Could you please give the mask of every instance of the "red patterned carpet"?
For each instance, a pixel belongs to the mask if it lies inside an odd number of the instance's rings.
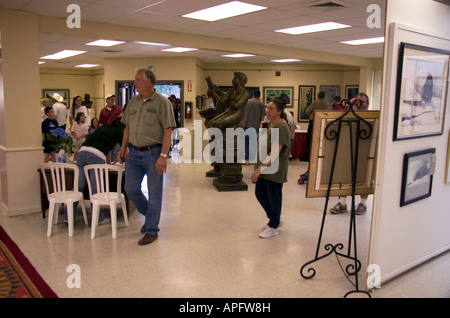
[[[0,225],[0,298],[57,298],[57,296],[42,278],[18,247],[11,239]]]

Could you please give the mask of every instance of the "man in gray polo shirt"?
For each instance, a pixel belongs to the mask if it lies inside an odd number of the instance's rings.
[[[253,98],[249,99],[246,105],[245,110],[243,122],[243,126],[244,130],[251,129],[255,129],[255,133],[258,134],[261,122],[263,121],[266,114],[266,108],[264,104],[260,99],[260,91],[256,89],[253,93]],[[252,163],[256,163],[256,151],[253,151],[253,155],[252,158],[249,157],[250,153],[249,137],[247,133],[245,136],[245,160]],[[252,145],[253,149],[256,149],[256,145]]]
[[[119,154],[119,162],[123,162],[126,155],[125,178],[125,191],[140,213],[145,216],[145,223],[141,229],[144,236],[137,244],[142,245],[150,244],[158,238],[160,216],[162,207],[163,175],[166,171],[168,154],[170,147],[172,131],[176,125],[172,106],[169,100],[155,90],[156,76],[152,69],[143,68],[136,71],[134,85],[139,93],[130,100],[123,114],[122,123],[126,125],[124,132],[122,145]],[[147,174],[148,201],[141,189],[141,182]],[[127,146],[130,150],[127,155]]]

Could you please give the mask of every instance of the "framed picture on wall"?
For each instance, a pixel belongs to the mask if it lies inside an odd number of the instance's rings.
[[[254,91],[258,91],[261,89],[258,87],[244,87],[247,91],[249,95],[249,98],[253,98],[253,95]],[[226,92],[230,89],[234,87],[232,86],[219,86],[219,87],[222,91]]]
[[[404,206],[431,196],[432,185],[435,162],[435,148],[431,148],[425,150],[404,154],[401,193],[400,206]]]
[[[436,135],[441,135],[443,132],[446,102],[446,98],[450,51],[420,46],[401,42],[400,48],[397,75],[394,128],[394,132],[393,141],[397,140],[426,137]]]
[[[62,103],[66,105],[66,107],[70,107],[71,106],[71,102],[69,102],[70,97],[69,93],[69,89],[43,89],[42,92],[42,98],[47,98],[51,100],[52,100],[53,97]]]
[[[299,87],[298,112],[298,121],[309,121],[309,115],[305,113],[306,108],[315,100],[316,92],[316,86],[306,86],[300,85]]]
[[[345,98],[349,100],[350,100],[358,95],[359,91],[359,85],[346,85],[345,88],[345,94],[346,92]]]
[[[321,85],[320,87],[320,91],[322,91],[325,93],[325,97],[324,100],[328,105],[330,109],[331,109],[334,98],[334,97],[339,96],[340,96],[340,86]]]
[[[263,87],[263,101],[266,105],[267,104],[272,100],[279,97],[283,93],[287,94],[289,98],[289,102],[290,103],[286,104],[286,107],[293,107],[293,93],[294,87]]]

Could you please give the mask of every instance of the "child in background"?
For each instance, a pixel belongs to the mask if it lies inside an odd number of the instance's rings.
[[[100,126],[99,120],[95,117],[91,120],[91,133]]]
[[[73,141],[73,145],[75,146],[73,149],[74,154],[73,161],[77,161],[77,158],[79,150],[82,145],[86,140],[86,137],[89,133],[89,126],[85,121],[86,117],[84,113],[79,111],[76,115],[75,120],[71,128],[71,130]]]
[[[44,151],[44,163],[48,163],[51,157],[53,162],[55,162],[55,150],[51,141],[47,138],[47,134],[52,132],[54,129],[58,128],[58,123],[56,119],[55,113],[52,107],[48,106],[49,107],[45,107],[44,112],[47,117],[42,121],[41,125],[42,141],[42,145],[44,148],[43,153]]]

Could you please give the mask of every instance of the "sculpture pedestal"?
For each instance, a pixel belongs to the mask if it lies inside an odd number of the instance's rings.
[[[220,168],[217,163],[212,163],[212,165],[213,169],[207,172],[206,173],[206,177],[208,177],[217,178],[220,174]]]
[[[229,163],[219,164],[215,163],[215,170],[217,166],[219,172],[218,176],[213,180],[213,184],[219,192],[230,191],[247,191],[248,187],[246,183],[242,181],[243,177],[242,172],[242,164],[238,163]]]

